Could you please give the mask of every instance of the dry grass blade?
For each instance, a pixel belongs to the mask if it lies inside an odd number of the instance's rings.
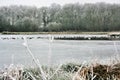
[[[54,77],[54,76],[60,69],[62,65],[63,64],[59,65],[59,66],[53,74],[54,75],[51,75],[49,79],[47,80],[49,80],[53,77]]]
[[[36,65],[38,66],[40,71],[42,75],[43,80],[47,80],[47,79],[44,72],[43,71],[43,70],[38,60],[36,59],[35,58],[32,52],[29,47],[27,42],[26,37],[24,37],[24,41],[23,45],[24,45],[31,56]]]
[[[79,80],[86,80],[82,77],[78,76],[79,73],[83,67],[85,63],[84,61],[83,63],[76,73],[75,76],[74,75],[72,80],[76,80],[77,77]]]

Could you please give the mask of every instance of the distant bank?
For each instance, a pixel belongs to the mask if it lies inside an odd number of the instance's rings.
[[[45,38],[45,36],[47,36],[47,38],[51,37],[46,35],[48,35],[51,35],[52,39],[59,40],[120,40],[120,32],[3,32],[0,34],[7,35],[39,35],[39,38]],[[43,35],[44,33],[44,37]]]
[[[105,35],[113,33],[120,33],[120,32],[8,32],[4,31],[6,32],[1,32],[0,34],[9,34],[20,35],[18,34],[22,35],[26,34],[24,35],[30,35],[33,34],[31,35],[36,34],[87,34],[91,35],[89,34],[93,35],[91,34],[96,35]]]

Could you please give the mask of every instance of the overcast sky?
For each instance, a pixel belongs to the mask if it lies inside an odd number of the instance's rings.
[[[115,4],[114,3],[120,4],[120,0],[0,0],[0,6],[4,6],[15,5],[21,5],[34,6],[40,7],[43,6],[50,6],[50,4],[55,3],[62,5],[69,3],[75,3],[79,2],[80,4],[89,3],[103,2]]]

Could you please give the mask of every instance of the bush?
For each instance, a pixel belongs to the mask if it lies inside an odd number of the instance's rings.
[[[60,31],[61,29],[62,24],[60,23],[52,22],[47,25],[47,30],[50,31]]]
[[[75,72],[78,71],[78,70],[81,65],[76,64],[72,63],[67,63],[69,64],[64,64],[62,67],[63,71],[71,72]]]

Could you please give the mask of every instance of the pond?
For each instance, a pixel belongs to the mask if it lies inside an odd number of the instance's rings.
[[[82,63],[83,61],[90,62],[96,60],[105,61],[105,62],[110,60],[111,59],[115,57],[115,56],[120,54],[120,41],[95,40],[59,40],[53,40],[52,42],[45,38],[46,39],[40,39],[34,38],[32,39],[27,39],[27,40],[29,47],[36,59],[38,59],[42,65],[54,65],[69,62],[75,62]],[[33,64],[33,60],[27,50],[25,46],[23,46],[24,40],[19,38],[23,36],[21,35],[1,35],[0,38],[0,67],[3,67],[4,65],[15,64],[22,64],[26,66],[30,66]],[[7,38],[13,37],[17,37],[14,39],[5,39],[3,40],[4,37],[9,37]],[[30,36],[35,37],[39,36],[41,35],[29,35]],[[28,35],[23,35],[26,36],[29,36]],[[42,36],[44,36],[43,34]]]

